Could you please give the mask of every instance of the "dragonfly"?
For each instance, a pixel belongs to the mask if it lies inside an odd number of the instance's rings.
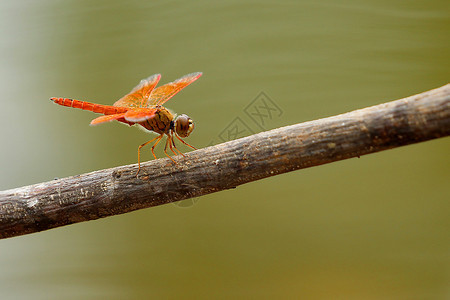
[[[151,151],[155,159],[157,159],[154,150],[164,136],[167,135],[164,151],[165,155],[175,163],[175,161],[167,152],[168,148],[176,155],[180,154],[184,155],[176,146],[174,137],[187,146],[195,150],[197,149],[186,142],[182,138],[188,137],[194,129],[194,123],[192,119],[185,114],[176,115],[162,105],[183,89],[198,79],[203,74],[200,72],[195,72],[184,76],[174,81],[158,87],[156,87],[161,77],[161,74],[154,74],[143,80],[126,95],[115,102],[112,106],[92,103],[73,99],[52,97],[50,100],[59,105],[76,108],[102,114],[104,115],[92,120],[90,124],[95,125],[116,120],[127,125],[132,126],[136,124],[151,132],[158,134],[156,137],[144,143],[138,147],[138,170],[136,174],[137,177],[141,169],[140,159],[142,147],[152,143]]]

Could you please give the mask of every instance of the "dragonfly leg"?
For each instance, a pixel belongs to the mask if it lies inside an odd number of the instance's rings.
[[[179,153],[177,154],[181,154],[184,158],[186,156],[179,150],[177,148],[174,141],[173,134],[172,132],[171,139],[171,145],[169,145],[172,150],[172,148],[174,149]],[[172,151],[175,153],[173,150]]]
[[[157,159],[156,154],[155,156],[154,150],[157,145],[161,140],[163,136],[163,134],[161,134],[157,139],[157,140],[154,144],[151,149],[151,151],[155,159]]]
[[[167,153],[167,147],[169,144],[171,149],[170,135],[168,135],[165,146],[164,151],[164,152],[168,158],[169,158],[176,164],[175,160]]]
[[[178,139],[179,140],[184,144],[195,150],[197,150],[197,148],[196,148],[193,146],[192,146],[184,141],[177,135],[175,133],[175,135]]]
[[[177,154],[174,150],[172,144],[173,146],[173,136],[170,134],[168,134],[168,143],[170,150],[175,154],[173,155],[177,155]]]
[[[155,159],[156,159],[156,157],[153,151],[153,148],[158,144],[162,137],[162,135],[159,136],[143,144],[138,147],[138,170],[136,174],[136,176],[137,176],[140,170],[140,152],[141,148],[156,140],[157,140],[155,144],[152,148],[152,152]]]

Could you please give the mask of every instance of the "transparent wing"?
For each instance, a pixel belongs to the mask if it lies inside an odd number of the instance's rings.
[[[147,102],[152,92],[162,76],[159,74],[155,74],[143,80],[135,87],[132,91],[114,103],[113,106],[122,107],[129,107],[134,108],[143,107]]]
[[[195,72],[197,73],[192,73],[184,76],[172,82],[156,88],[153,90],[148,101],[144,106],[147,107],[154,105],[161,105],[167,101],[184,88],[199,78],[203,74],[200,72]]]
[[[96,118],[91,121],[90,125],[95,125],[106,122],[113,121],[113,120],[117,120],[124,117],[125,113],[121,113],[119,114],[107,115],[101,116]]]

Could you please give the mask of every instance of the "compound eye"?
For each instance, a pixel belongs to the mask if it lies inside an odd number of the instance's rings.
[[[178,135],[182,137],[187,137],[191,133],[194,128],[194,124],[192,120],[187,115],[183,114],[179,116],[178,116],[175,123],[175,130]]]

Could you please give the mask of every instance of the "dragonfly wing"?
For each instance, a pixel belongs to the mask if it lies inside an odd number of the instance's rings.
[[[124,117],[126,121],[135,123],[142,122],[149,119],[154,117],[157,110],[158,109],[152,108],[137,108],[127,111],[124,115]]]
[[[111,121],[120,119],[124,117],[125,113],[122,113],[118,114],[106,115],[98,117],[91,121],[90,125],[96,125],[102,123]]]
[[[159,81],[161,77],[161,74],[155,74],[143,80],[135,87],[132,91],[114,103],[113,106],[122,107],[129,107],[134,108],[143,107],[147,102],[152,92]]]
[[[200,72],[195,72],[197,73],[192,73],[184,76],[172,82],[156,88],[153,90],[148,101],[144,106],[147,107],[154,105],[161,105],[167,101],[184,88],[199,78],[203,74]]]

